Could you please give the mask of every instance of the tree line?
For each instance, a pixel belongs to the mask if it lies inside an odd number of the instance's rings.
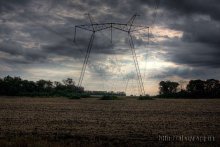
[[[112,91],[87,91],[85,92],[91,95],[98,95],[98,96],[102,95],[100,96],[105,95],[109,95],[122,96],[126,96],[126,93],[124,92],[119,92],[121,91],[116,92]]]
[[[85,91],[83,87],[76,86],[74,81],[70,78],[65,78],[67,79],[62,80],[62,82],[55,81],[53,82],[49,80],[44,80],[42,79],[35,82],[35,81],[24,80],[19,77],[15,77],[7,76],[3,78],[0,78],[0,95],[3,96],[28,96],[35,97],[33,96],[54,97],[66,97],[76,99],[78,99],[82,97],[90,97],[90,95],[99,95],[101,94],[106,95],[125,96],[125,92],[119,92],[93,91]]]
[[[202,80],[198,79],[196,80],[190,80],[186,86],[186,88],[185,89],[179,88],[180,84],[181,83],[169,81],[161,81],[159,84],[159,95],[156,97],[165,98],[220,98],[220,81],[215,79]]]
[[[53,96],[57,96],[72,97],[76,95],[76,94],[80,94],[84,93],[84,89],[85,88],[76,86],[74,81],[70,78],[65,79],[61,82],[56,81],[54,82],[53,82],[49,80],[44,80],[42,79],[35,82],[34,81],[24,80],[19,77],[15,77],[7,76],[3,78],[0,78],[0,95],[9,96],[44,96],[48,97]]]
[[[91,95],[101,95],[99,94],[108,95],[125,96],[125,92],[121,92],[113,93],[115,92],[97,91],[84,91],[84,87],[76,86],[74,81],[70,78],[65,79],[61,82],[55,81],[53,82],[49,80],[44,80],[42,79],[35,82],[35,81],[24,80],[19,77],[6,76],[6,77],[0,79],[0,95],[5,96],[39,96],[52,97],[57,96],[73,98],[88,97]],[[159,84],[159,95],[155,96],[161,98],[220,98],[220,81],[215,79],[209,79],[204,81],[199,79],[197,80],[190,80],[184,90],[181,86],[180,83],[176,82],[168,81],[161,81]]]

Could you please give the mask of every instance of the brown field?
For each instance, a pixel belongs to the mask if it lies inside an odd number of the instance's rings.
[[[209,99],[187,100],[181,99],[177,100],[171,99],[141,100],[132,99],[116,100],[100,100],[92,98],[77,100],[72,100],[64,98],[30,98],[0,97],[0,146],[157,146],[161,145],[166,146],[218,146],[220,143],[220,99]],[[160,139],[163,136],[171,137],[180,136],[186,137],[184,141],[173,139],[172,141]],[[191,136],[195,136],[196,140],[186,140]]]

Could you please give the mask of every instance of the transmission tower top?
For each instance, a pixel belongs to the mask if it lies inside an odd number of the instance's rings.
[[[88,15],[90,22],[90,24],[78,25],[75,26],[75,30],[74,41],[75,43],[76,37],[76,33],[77,29],[82,29],[88,31],[95,32],[93,33],[108,29],[111,29],[111,41],[112,39],[112,29],[115,29],[129,33],[145,29],[148,29],[149,31],[149,27],[148,26],[138,25],[134,25],[134,21],[137,16],[139,16],[138,14],[134,14],[129,20],[127,23],[117,23],[113,22],[103,23],[96,23],[93,19],[92,17],[89,13],[85,15]]]

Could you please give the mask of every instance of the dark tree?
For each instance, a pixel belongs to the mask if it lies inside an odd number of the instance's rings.
[[[73,79],[69,78],[63,80],[64,85],[69,86],[75,86],[75,81],[74,83]]]
[[[19,95],[19,94],[22,89],[22,81],[20,77],[12,77],[8,76],[3,79],[3,83],[2,86],[3,84],[2,90],[3,88],[3,94],[6,95]]]
[[[4,92],[3,87],[4,82],[3,79],[0,78],[0,95],[3,94],[3,90]]]
[[[187,86],[187,91],[192,95],[190,96],[196,97],[200,97],[205,95],[205,82],[201,80],[191,80]]]
[[[206,79],[205,86],[205,93],[206,95],[211,97],[215,97],[219,96],[220,92],[220,82],[218,80],[212,79],[208,79],[207,81]]]
[[[53,87],[53,83],[50,81],[44,80],[40,80],[36,82],[37,88],[39,93],[40,92],[50,92],[51,91]]]
[[[36,91],[37,87],[36,83],[32,81],[24,80],[22,82],[22,93],[25,94],[32,93]]]
[[[159,93],[162,94],[166,94],[164,95],[169,94],[173,94],[177,92],[177,88],[179,84],[180,83],[168,81],[161,81],[159,84],[159,91],[160,89]]]

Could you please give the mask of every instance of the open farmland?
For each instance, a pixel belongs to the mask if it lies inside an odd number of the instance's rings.
[[[73,100],[62,98],[20,98],[0,97],[0,146],[13,145],[29,145],[31,144],[45,146],[51,145],[62,146],[76,145],[81,146],[93,146],[106,145],[110,146],[119,145],[121,146],[146,145],[152,146],[165,145],[190,145],[217,146],[220,142],[220,100],[214,99],[185,100],[163,99],[141,101],[135,99],[117,100],[113,101],[109,100],[100,100],[92,98],[77,100]],[[193,136],[202,137],[214,136],[214,140],[200,140],[197,138],[193,141],[186,140],[182,141],[175,139],[172,141],[163,140],[159,137],[168,136],[172,137],[181,135],[185,137]]]

